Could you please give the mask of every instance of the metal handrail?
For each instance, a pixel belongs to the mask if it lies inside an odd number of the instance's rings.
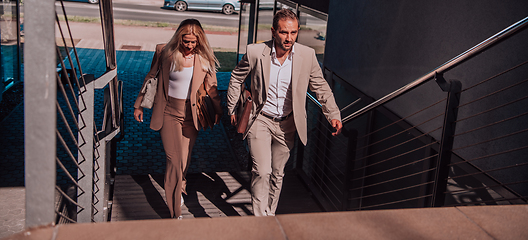
[[[310,100],[314,103],[320,108],[322,109],[322,104],[314,97],[309,93],[307,92],[306,94],[309,100]]]
[[[399,89],[389,94],[353,113],[343,119],[342,122],[345,123],[360,116],[381,105],[392,100],[397,97],[422,84],[434,78],[435,74],[441,74],[480,53],[499,41],[503,40],[509,36],[527,26],[528,26],[528,16],[512,25],[492,36],[480,43],[461,54],[455,57],[419,78]]]

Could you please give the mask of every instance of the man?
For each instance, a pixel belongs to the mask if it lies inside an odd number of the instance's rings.
[[[264,216],[275,215],[284,175],[284,168],[294,144],[295,133],[297,132],[302,143],[306,145],[307,137],[306,111],[305,106],[307,88],[315,92],[318,100],[323,106],[324,115],[335,129],[334,136],[339,134],[342,127],[340,113],[330,88],[324,78],[313,49],[295,42],[300,28],[297,16],[290,10],[283,9],[277,12],[273,20],[272,34],[273,40],[258,44],[249,45],[245,54],[232,73],[227,95],[227,105],[232,124],[236,125],[237,121],[235,110],[235,106],[243,90],[242,85],[247,76],[251,75],[251,89],[253,104],[249,122],[244,135],[247,139],[253,164],[251,185],[253,212],[255,216]]]

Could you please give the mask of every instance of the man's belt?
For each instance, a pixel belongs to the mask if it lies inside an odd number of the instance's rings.
[[[287,119],[291,116],[293,115],[293,110],[291,113],[286,116],[280,117],[275,117],[269,116],[262,112],[260,113],[264,116],[274,121],[275,122],[279,122],[283,121]]]

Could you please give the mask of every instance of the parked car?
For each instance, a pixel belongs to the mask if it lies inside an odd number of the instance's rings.
[[[273,10],[274,6],[275,0],[259,0],[259,9],[264,10]],[[277,3],[277,9],[282,9],[283,7],[282,3],[278,2]]]
[[[195,10],[220,11],[227,15],[231,14],[236,11],[240,11],[240,3],[236,0],[165,0],[163,8],[174,9],[178,11]]]
[[[92,4],[98,4],[99,2],[99,0],[65,0],[65,1],[80,2],[86,2]]]

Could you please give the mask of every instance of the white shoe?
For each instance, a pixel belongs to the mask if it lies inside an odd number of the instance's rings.
[[[184,204],[184,199],[182,194],[181,199],[181,206],[180,204],[181,208]]]
[[[184,218],[180,215],[180,216],[175,219],[181,220]]]

